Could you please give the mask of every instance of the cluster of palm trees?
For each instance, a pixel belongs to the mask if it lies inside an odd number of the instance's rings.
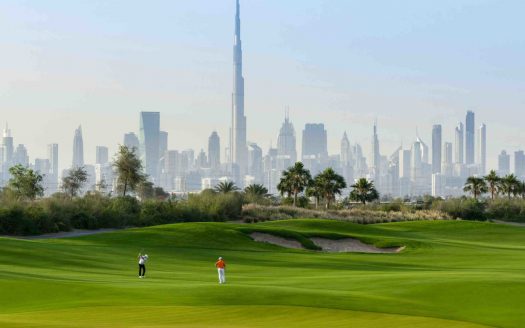
[[[481,177],[476,177],[472,176],[468,178],[464,187],[464,192],[470,192],[473,196],[476,199],[486,193],[490,193],[492,199],[494,199],[500,195],[504,195],[509,198],[521,196],[521,197],[525,198],[525,182],[520,180],[513,174],[509,174],[502,177],[498,176],[494,170],[491,170],[488,175]]]
[[[253,203],[258,204],[269,198],[270,196],[266,187],[261,184],[253,184],[246,186],[242,192],[244,199],[249,203]],[[241,192],[241,190],[236,186],[234,182],[230,181],[224,181],[217,184],[213,190],[215,192],[225,194],[233,193],[237,193]]]
[[[341,194],[342,190],[347,187],[345,180],[342,176],[336,173],[332,168],[328,168],[312,178],[310,171],[304,167],[303,163],[297,162],[291,167],[284,171],[277,188],[282,195],[286,195],[293,198],[293,205],[297,207],[298,197],[301,193],[305,193],[306,196],[315,198],[316,208],[322,198],[325,202],[326,209],[335,201],[336,196]]]

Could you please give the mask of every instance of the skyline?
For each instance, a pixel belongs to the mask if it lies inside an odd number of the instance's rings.
[[[53,57],[57,40],[65,40],[66,46],[76,42],[70,38],[76,30],[54,34],[62,22],[59,18],[53,23],[42,18],[47,13],[49,19],[60,10],[70,10],[76,6],[66,5],[64,9],[45,3],[29,5],[23,13],[11,11],[21,5],[1,5],[9,17],[2,24],[5,28],[16,18],[23,17],[18,24],[24,31],[22,39],[16,40],[10,35],[8,39],[13,48],[1,47],[9,60],[19,52],[35,60],[34,65],[21,66],[21,60],[6,61],[11,64],[0,79],[3,88],[0,121],[9,123],[17,144],[24,143],[32,159],[46,156],[46,144],[59,143],[61,169],[71,162],[73,131],[82,124],[86,162],[95,162],[95,146],[108,146],[112,156],[124,134],[131,131],[138,132],[137,119],[140,111],[160,111],[162,118],[161,130],[169,132],[170,149],[206,149],[207,139],[212,130],[217,130],[224,146],[228,143],[228,112],[231,90],[231,19],[234,15],[229,3],[211,4],[207,7],[178,4],[189,17],[203,17],[212,9],[224,14],[216,26],[217,31],[199,30],[200,42],[212,44],[214,49],[202,48],[195,53],[195,45],[179,46],[177,55],[184,57],[198,55],[185,70],[187,78],[177,76],[173,63],[150,63],[130,76],[138,80],[147,75],[152,86],[130,85],[119,70],[131,60],[137,69],[137,53],[152,53],[158,56],[163,45],[169,47],[162,39],[151,38],[159,48],[136,50],[124,47],[123,56],[116,56],[108,62],[106,56],[116,49],[91,50],[100,56],[88,57],[94,72],[86,73],[75,66],[83,60],[68,51],[64,67],[53,67],[63,56]],[[443,124],[443,142],[454,142],[454,128],[458,121],[463,121],[466,110],[476,111],[476,132],[482,122],[488,123],[488,167],[496,167],[498,153],[504,148],[509,154],[524,147],[524,136],[519,131],[520,114],[517,110],[524,102],[519,78],[520,66],[510,72],[505,61],[481,71],[484,79],[477,83],[460,81],[464,90],[456,90],[447,98],[447,87],[435,90],[422,83],[416,75],[410,75],[411,69],[396,71],[406,63],[393,61],[392,66],[364,61],[369,72],[363,72],[353,60],[337,61],[344,53],[360,60],[378,57],[377,51],[358,57],[371,48],[364,46],[356,51],[335,52],[339,49],[334,36],[327,37],[329,45],[325,50],[335,57],[333,62],[321,65],[317,61],[318,53],[288,51],[290,47],[309,44],[317,40],[317,35],[298,43],[285,32],[276,35],[273,29],[261,29],[261,19],[254,16],[257,10],[265,12],[274,6],[273,2],[245,1],[243,6],[245,43],[246,107],[248,139],[266,150],[272,140],[275,147],[286,106],[290,106],[290,119],[297,131],[297,145],[301,144],[301,132],[305,123],[324,123],[328,133],[328,148],[330,153],[338,153],[340,139],[346,130],[351,143],[360,143],[366,156],[370,155],[370,129],[377,116],[382,154],[388,155],[402,143],[409,146],[416,138],[416,129],[427,144],[431,143],[431,129],[434,124]],[[339,18],[333,10],[348,4],[310,1],[305,7],[315,13],[310,17],[304,8],[296,6],[302,24],[293,25],[293,35],[311,29],[313,21],[322,28],[330,25],[329,18]],[[481,92],[475,87],[497,81],[516,82],[501,93],[502,84],[490,91],[499,102],[487,101],[488,91]],[[478,6],[469,2],[477,20],[491,7],[490,1]],[[284,80],[269,84],[267,66],[272,66]],[[273,45],[264,34],[280,37],[282,51],[272,47],[265,54],[266,47]],[[358,72],[351,80],[337,73],[327,74],[338,62],[343,73]],[[191,32],[190,22],[172,23],[170,32],[176,33],[181,24]],[[432,83],[443,77],[441,73],[423,71]],[[97,10],[108,15],[115,4],[102,6],[98,3]],[[129,8],[115,18],[124,27]],[[459,10],[446,20],[454,21],[466,13]],[[176,82],[162,72],[163,67],[178,78]],[[413,33],[421,33],[426,28],[416,23]],[[520,43],[510,54],[519,55],[523,49]],[[439,97],[420,97],[434,90]],[[278,15],[290,15],[289,4]],[[477,74],[463,76],[467,80],[481,77]],[[408,4],[413,11],[422,10],[416,4]],[[449,82],[455,79],[458,72],[450,72]],[[69,85],[66,72],[77,82]],[[83,14],[82,18],[88,22],[95,17]],[[96,45],[96,40],[88,37],[88,45]],[[93,87],[101,78],[103,83],[101,88]],[[376,27],[372,27],[376,34],[386,32]],[[515,88],[514,98],[505,96]],[[508,42],[509,35],[503,34],[502,42]],[[117,36],[117,46],[123,46],[122,40]],[[435,105],[438,100],[452,105]],[[132,35],[121,31],[122,39]],[[419,104],[416,116],[410,113]],[[35,122],[25,122],[29,114]],[[141,37],[153,36],[147,30]],[[87,34],[101,31],[85,29]],[[371,98],[373,93],[379,93],[381,97]],[[363,32],[354,42],[370,32]],[[103,15],[107,25],[112,21]],[[459,7],[447,2],[444,6]],[[414,93],[407,96],[405,88]],[[22,52],[27,46],[32,52]],[[501,30],[507,25],[493,27]],[[290,67],[282,63],[296,63]],[[222,31],[228,32],[225,38]]]

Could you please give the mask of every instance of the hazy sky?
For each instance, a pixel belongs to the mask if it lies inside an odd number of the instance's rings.
[[[438,1],[412,0],[392,1],[310,0],[241,0],[246,108],[249,140],[259,143],[265,151],[276,138],[287,106],[296,129],[299,150],[302,129],[307,122],[323,122],[328,130],[330,153],[337,153],[341,136],[346,129],[352,142],[359,142],[369,154],[373,121],[377,117],[382,154],[388,155],[402,142],[406,147],[414,140],[417,127],[422,138],[430,145],[431,124],[443,123],[444,141],[452,141],[454,125],[470,110],[476,111],[476,125],[488,124],[488,162],[492,167],[501,148],[511,151],[525,147],[525,35],[525,1],[444,0]],[[235,0],[165,0],[135,1],[1,0],[0,8],[0,125],[8,121],[17,143],[28,145],[31,160],[46,156],[45,144],[56,142],[60,144],[61,168],[71,163],[72,143],[75,128],[82,123],[87,161],[94,162],[95,145],[107,145],[113,153],[126,132],[138,130],[140,110],[161,111],[161,128],[169,132],[169,149],[206,148],[208,135],[216,128],[221,138],[221,149],[226,146],[231,114],[232,53]]]

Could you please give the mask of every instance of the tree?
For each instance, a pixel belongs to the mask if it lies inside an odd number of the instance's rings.
[[[312,180],[309,170],[305,169],[303,163],[299,162],[296,162],[295,165],[282,172],[282,176],[277,188],[282,194],[286,193],[289,195],[293,195],[293,206],[296,207],[297,205],[297,198],[300,193],[304,191],[306,187],[310,185]]]
[[[313,182],[318,190],[322,196],[326,201],[326,208],[328,209],[330,206],[332,201],[335,201],[335,197],[338,193],[340,195],[343,189],[346,188],[346,183],[343,177],[338,174],[331,168],[324,169],[324,171],[317,175]]]
[[[510,199],[512,195],[516,195],[519,183],[519,181],[517,177],[513,174],[510,174],[505,176],[500,180],[499,185],[499,189],[502,193],[507,195],[509,199]]]
[[[239,188],[231,181],[223,181],[216,185],[214,189],[217,192],[226,194],[229,193],[234,192],[239,190]]]
[[[72,168],[68,171],[68,175],[62,178],[62,187],[65,193],[72,197],[77,196],[87,180],[88,176],[87,172],[84,167],[76,167]]]
[[[121,192],[123,197],[125,197],[128,191],[136,191],[137,186],[145,181],[146,181],[146,176],[143,172],[143,166],[141,161],[136,154],[136,149],[121,145],[120,146],[113,163],[113,165],[117,178],[117,189]]]
[[[373,182],[369,181],[365,178],[360,178],[356,183],[351,186],[353,189],[350,194],[350,199],[354,201],[358,201],[363,203],[363,205],[369,202],[379,199],[379,194],[375,188]]]
[[[26,198],[33,201],[36,197],[43,196],[44,190],[42,185],[43,177],[41,174],[19,164],[17,164],[9,169],[9,173],[11,174],[11,178],[8,183],[8,187],[12,190],[18,199],[22,198]]]
[[[260,200],[264,199],[269,196],[267,188],[260,184],[251,184],[244,189],[245,198],[250,202],[257,204]]]
[[[322,193],[320,188],[320,184],[316,181],[318,177],[316,177],[308,187],[307,187],[305,192],[307,197],[313,197],[315,200],[315,207],[317,210],[320,200],[321,196],[322,198]]]
[[[488,188],[491,194],[491,199],[493,200],[494,199],[498,192],[498,183],[499,185],[501,179],[497,174],[495,170],[491,170],[488,175],[487,174],[484,178],[488,186]]]
[[[484,193],[488,192],[488,188],[486,183],[484,179],[482,178],[472,176],[468,178],[467,177],[466,183],[463,189],[466,192],[471,192],[474,198],[475,199],[476,199]]]

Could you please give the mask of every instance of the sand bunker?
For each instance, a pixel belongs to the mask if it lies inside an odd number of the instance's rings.
[[[336,240],[315,237],[310,239],[318,246],[322,248],[323,251],[330,252],[351,252],[374,253],[395,253],[399,252],[406,247],[379,248],[372,245],[366,244],[356,239],[348,238]]]
[[[269,234],[266,233],[254,232],[250,234],[250,237],[256,241],[260,242],[264,242],[280,246],[287,248],[300,249],[304,249],[304,248],[301,243],[295,240],[287,239]]]
[[[372,245],[366,244],[356,239],[348,238],[336,240],[315,237],[310,240],[325,252],[331,252],[335,253],[340,252],[350,252],[373,253],[396,253],[401,251],[406,247],[379,248]],[[300,249],[304,249],[300,242],[293,240],[280,237],[265,233],[257,232],[253,232],[249,236],[256,241],[269,243],[275,245],[287,248]]]

